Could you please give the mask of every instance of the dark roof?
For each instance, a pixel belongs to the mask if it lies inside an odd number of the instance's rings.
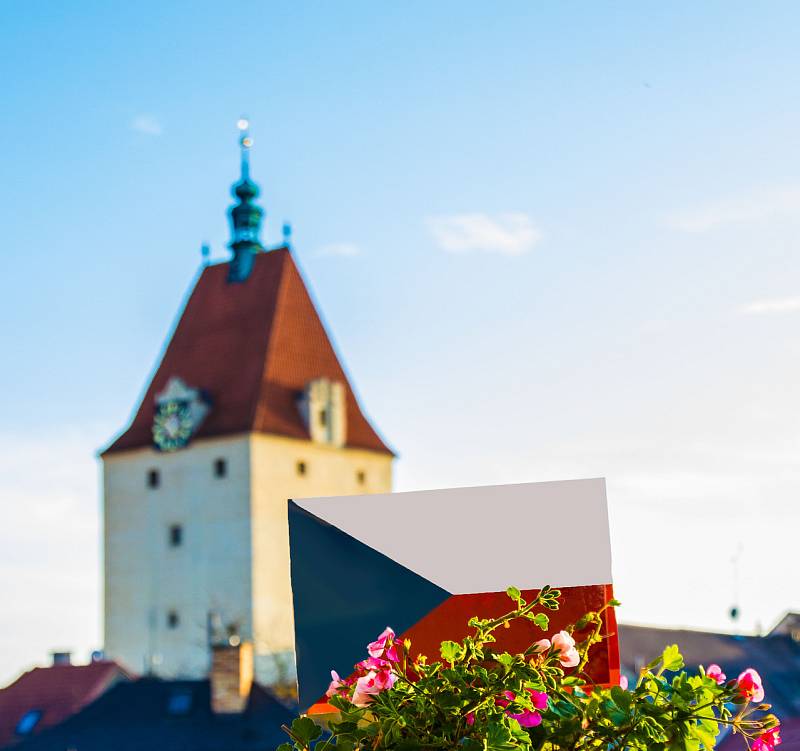
[[[289,249],[281,248],[256,255],[252,273],[243,283],[228,283],[228,262],[205,267],[187,303],[156,372],[129,427],[106,450],[104,454],[152,445],[154,399],[172,377],[179,377],[191,387],[205,390],[212,400],[212,409],[198,430],[195,438],[226,435],[253,431],[306,439],[310,436],[298,408],[296,399],[310,380],[323,377],[344,383],[346,390],[348,447],[392,453],[365,417]]]
[[[800,718],[800,643],[785,635],[741,636],[697,631],[622,625],[619,630],[619,639],[623,669],[635,676],[641,666],[655,657],[669,644],[677,644],[689,668],[717,663],[729,678],[735,678],[748,667],[754,667],[763,678],[767,702],[773,705],[774,712],[785,720]]]
[[[210,707],[210,686],[208,680],[194,681],[164,681],[153,678],[144,678],[137,681],[117,684],[85,709],[63,723],[13,747],[18,751],[161,751],[269,751],[287,739],[280,726],[291,722],[296,714],[259,685],[253,685],[247,709],[241,714],[214,714]],[[181,708],[181,697],[189,697]]]
[[[23,717],[30,712],[41,712],[31,731],[35,734],[68,718],[93,701],[117,681],[126,679],[130,676],[113,661],[96,661],[86,665],[59,664],[47,667],[37,667],[23,674],[14,682],[0,691],[0,748],[7,746],[18,738],[16,730]]]
[[[772,635],[778,634],[789,635],[800,633],[800,613],[792,612],[786,612],[775,625],[769,633]]]

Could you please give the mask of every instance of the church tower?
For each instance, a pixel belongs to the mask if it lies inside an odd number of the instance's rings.
[[[230,211],[233,235],[231,260],[203,268],[131,423],[102,453],[104,493],[104,633],[106,654],[135,670],[167,677],[203,677],[208,670],[212,644],[253,641],[257,679],[267,684],[292,675],[294,670],[287,514],[287,499],[391,491],[393,454],[365,416],[287,245],[266,250],[259,239],[263,211],[256,203],[258,188],[250,179],[248,125],[241,120],[242,175],[233,192],[237,201]]]

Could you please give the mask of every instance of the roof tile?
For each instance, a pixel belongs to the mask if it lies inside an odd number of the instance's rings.
[[[56,725],[77,712],[98,697],[115,682],[130,676],[113,661],[98,661],[85,665],[57,665],[35,668],[23,674],[14,682],[0,691],[0,749],[16,739],[16,729],[19,722],[27,712],[39,709],[42,713],[32,732]]]
[[[151,432],[156,394],[160,393],[172,377],[178,377],[191,386],[208,392],[213,407],[194,437],[199,438],[256,431],[304,439],[310,438],[297,406],[297,397],[311,379],[324,377],[344,383],[346,390],[347,416],[347,446],[392,454],[364,414],[288,247],[256,255],[253,271],[245,283],[228,283],[228,262],[207,267],[198,280],[132,422],[103,453],[110,453],[153,445]]]

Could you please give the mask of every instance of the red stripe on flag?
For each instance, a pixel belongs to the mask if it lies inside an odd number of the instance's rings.
[[[440,643],[445,640],[460,641],[474,631],[467,624],[471,617],[496,618],[510,611],[514,605],[504,591],[475,594],[453,595],[429,613],[408,630],[398,636],[398,640],[411,639],[411,659],[420,654],[427,655],[429,663],[440,660]],[[561,588],[560,608],[556,611],[544,610],[551,620],[547,632],[543,632],[529,620],[519,620],[511,624],[510,628],[495,631],[496,642],[491,648],[496,652],[506,651],[513,654],[522,652],[539,639],[546,638],[574,624],[587,613],[599,611],[613,596],[612,584]],[[589,680],[599,685],[618,685],[620,677],[620,660],[615,612],[610,608],[604,612],[602,633],[604,640],[592,648],[586,671]],[[336,711],[323,698],[309,709],[308,714],[329,714]],[[530,602],[538,594],[539,590],[522,590],[522,597]],[[573,634],[578,643],[588,635],[589,629]],[[365,657],[367,644],[376,635],[365,635]]]

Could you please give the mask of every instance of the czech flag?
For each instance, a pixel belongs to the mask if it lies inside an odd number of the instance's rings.
[[[311,712],[330,712],[324,696],[333,669],[343,676],[351,674],[355,664],[366,657],[366,645],[390,625],[401,639],[410,638],[412,654],[426,654],[431,662],[438,659],[441,640],[459,640],[471,632],[466,623],[473,616],[494,618],[514,608],[505,591],[510,586],[518,587],[529,602],[545,584],[562,590],[559,611],[547,611],[551,626],[545,634],[529,621],[520,621],[496,633],[498,651],[521,652],[532,643],[576,622],[585,613],[599,610],[612,598],[611,557],[605,483],[603,479],[580,480],[298,500],[289,501],[289,528],[299,702]],[[619,682],[619,657],[614,610],[606,610],[604,624],[605,641],[595,647],[586,671],[594,682],[606,685]]]

